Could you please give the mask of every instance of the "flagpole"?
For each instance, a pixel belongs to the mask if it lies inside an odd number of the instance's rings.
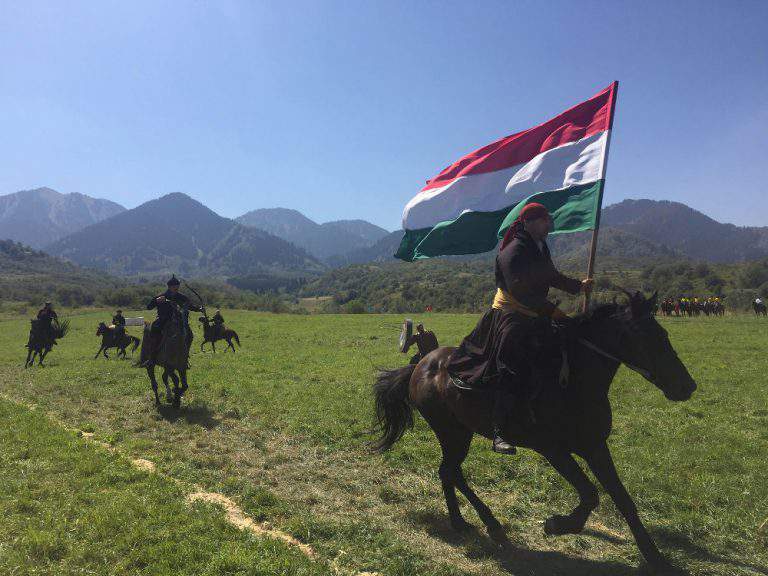
[[[612,92],[610,107],[609,130],[602,165],[601,175],[603,181],[599,193],[598,204],[589,255],[587,274],[587,279],[593,279],[599,230],[601,217],[602,203],[605,187],[605,182],[610,144],[613,131],[613,124],[614,114],[619,82],[614,80]],[[591,292],[591,290],[584,294],[582,310],[584,313],[588,310]]]

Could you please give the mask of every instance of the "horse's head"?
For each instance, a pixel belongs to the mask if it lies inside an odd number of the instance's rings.
[[[104,322],[100,322],[97,329],[96,334],[98,336],[105,334],[107,331],[107,327],[105,323]]]
[[[657,321],[654,315],[657,301],[657,293],[647,299],[639,292],[627,293],[628,301],[618,316],[622,328],[619,345],[621,351],[619,356],[623,362],[638,369],[642,375],[660,389],[669,400],[682,401],[689,399],[697,387],[695,382],[671,345],[667,332]]]

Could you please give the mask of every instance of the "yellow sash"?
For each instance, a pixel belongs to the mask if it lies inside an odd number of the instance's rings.
[[[541,316],[538,312],[522,304],[509,293],[498,287],[493,302],[492,308],[502,310],[506,312],[515,312],[532,318]],[[549,316],[557,321],[568,317],[563,311],[555,306]]]

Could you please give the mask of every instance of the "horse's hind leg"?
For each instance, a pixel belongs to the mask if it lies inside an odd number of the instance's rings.
[[[236,352],[235,348],[232,342],[231,338],[227,340],[228,349],[229,348],[231,348],[233,352]]]
[[[427,418],[439,440],[442,451],[442,459],[439,469],[439,473],[452,527],[459,531],[467,529],[469,525],[461,515],[455,491],[457,487],[474,508],[492,536],[499,536],[503,530],[501,525],[487,506],[469,487],[462,473],[461,465],[468,453],[473,433],[457,422],[438,422],[434,419]]]
[[[580,502],[569,515],[553,515],[545,521],[544,528],[545,533],[549,535],[575,534],[581,532],[590,514],[599,505],[599,496],[596,488],[573,457],[568,452],[557,452],[543,454],[557,472],[575,488],[579,495]]]

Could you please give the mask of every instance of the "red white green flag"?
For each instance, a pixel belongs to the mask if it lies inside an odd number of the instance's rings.
[[[618,83],[614,82],[600,93],[536,127],[506,137],[466,155],[429,180],[426,185],[406,206],[403,213],[404,236],[395,257],[408,261],[440,255],[481,253],[493,249],[524,206],[530,202],[538,202],[548,207],[554,219],[554,234],[594,229],[599,221],[607,154],[612,126]]]

